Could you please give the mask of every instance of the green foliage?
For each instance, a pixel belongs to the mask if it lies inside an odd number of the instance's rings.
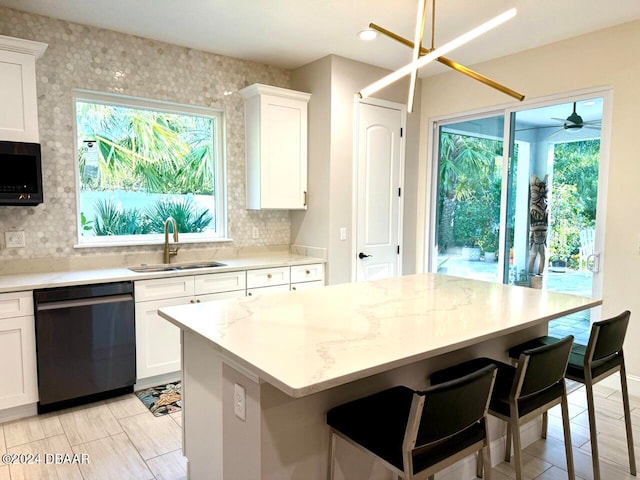
[[[549,248],[551,260],[563,260],[568,262],[570,266],[574,266],[576,254],[580,246],[579,232],[584,228],[595,225],[597,196],[600,140],[589,140],[564,143],[554,145],[554,164],[552,194],[550,205],[550,239]]]
[[[483,252],[495,252],[498,250],[499,236],[499,232],[493,228],[485,228],[481,234],[478,240],[478,244]]]
[[[97,236],[129,235],[138,234],[149,233],[144,217],[141,216],[138,209],[130,209],[120,210],[112,200],[98,200],[96,203],[97,216],[95,220],[94,231]]]
[[[151,207],[146,210],[146,215],[150,220],[151,228],[153,232],[164,232],[164,221],[169,217],[173,217],[176,221],[179,232],[200,233],[214,220],[208,210],[204,210],[197,211],[192,199],[188,197],[176,201],[172,201],[168,199],[159,200]]]
[[[95,205],[97,215],[94,222],[86,222],[87,227],[93,223],[93,232],[98,236],[129,235],[163,233],[165,220],[170,216],[175,219],[180,233],[200,233],[214,220],[207,209],[197,210],[191,198],[177,200],[173,201],[167,199],[159,200],[145,211],[138,209],[121,209],[113,200],[98,200]]]
[[[85,190],[104,191],[122,190],[152,193],[195,194],[214,194],[214,120],[209,118],[77,101],[78,137],[80,142],[89,139],[96,142],[98,151],[98,177],[92,176],[92,172],[85,172],[85,148],[79,148],[81,188]]]
[[[500,170],[502,150],[502,141],[457,134],[453,133],[443,132],[440,139],[438,217],[438,244],[443,250],[450,246],[472,246],[477,244],[479,239],[487,229],[494,229],[499,221],[500,195]]]

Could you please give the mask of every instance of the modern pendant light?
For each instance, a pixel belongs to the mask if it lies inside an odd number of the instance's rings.
[[[369,96],[405,76],[411,74],[410,88],[408,102],[408,111],[412,112],[417,78],[417,70],[435,60],[457,71],[477,80],[522,102],[525,96],[489,78],[443,56],[455,49],[509,20],[516,15],[516,9],[512,8],[442,46],[435,49],[435,0],[432,1],[431,49],[422,47],[426,9],[426,0],[419,0],[416,28],[413,42],[373,23],[369,24],[370,29],[377,31],[413,49],[413,61],[394,72],[366,87],[358,93],[361,98]]]

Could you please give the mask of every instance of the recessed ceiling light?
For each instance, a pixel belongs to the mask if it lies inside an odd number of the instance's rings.
[[[377,38],[378,34],[375,30],[370,29],[366,29],[359,32],[358,31],[358,36],[360,39],[365,41],[369,41],[373,40]]]

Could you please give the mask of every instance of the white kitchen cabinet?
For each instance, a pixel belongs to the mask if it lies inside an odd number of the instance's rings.
[[[5,366],[0,383],[0,409],[10,408],[37,402],[38,398],[36,353],[35,340],[35,323],[33,307],[33,293],[29,291],[0,294],[0,364]]]
[[[303,290],[317,288],[324,286],[324,263],[315,264],[291,266],[290,278],[292,291]]]
[[[245,101],[246,194],[247,192],[247,209],[307,209],[307,105],[311,94],[259,84],[254,84],[239,91]]]
[[[48,46],[42,43],[14,38],[0,35],[0,106],[0,140],[39,143],[37,103],[35,62]]]
[[[158,315],[157,310],[164,307],[209,301],[245,295],[246,279],[245,271],[190,276],[170,277],[135,282],[136,345],[137,375],[138,380],[169,373],[180,371],[180,330],[175,326]]]

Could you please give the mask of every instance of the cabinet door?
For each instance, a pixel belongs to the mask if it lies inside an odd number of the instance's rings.
[[[268,287],[255,288],[247,289],[247,296],[257,296],[270,293],[285,292],[289,292],[289,285],[287,284],[285,285],[280,285]]]
[[[38,398],[35,341],[35,324],[34,315],[0,319],[0,363],[4,368],[0,385],[0,409],[9,408],[36,402]]]
[[[228,292],[215,293],[211,294],[204,295],[200,295],[196,297],[196,303],[221,300],[225,299],[234,298],[245,297],[245,289]]]
[[[306,209],[307,173],[307,103],[296,100],[264,95],[261,102],[261,147],[262,160],[260,169],[261,183],[261,208],[278,209]]]
[[[180,332],[178,328],[157,314],[158,308],[186,304],[194,297],[181,297],[171,299],[136,303],[135,307],[136,321],[136,354],[137,376],[138,380],[153,376],[179,371],[181,369]]]
[[[35,59],[34,55],[0,50],[0,106],[0,138],[4,140],[39,143],[37,107],[36,80],[35,71]]]
[[[301,290],[305,290],[309,289],[320,288],[324,286],[324,282],[322,281],[310,281],[312,282],[292,283],[291,285],[291,289],[292,291]]]

